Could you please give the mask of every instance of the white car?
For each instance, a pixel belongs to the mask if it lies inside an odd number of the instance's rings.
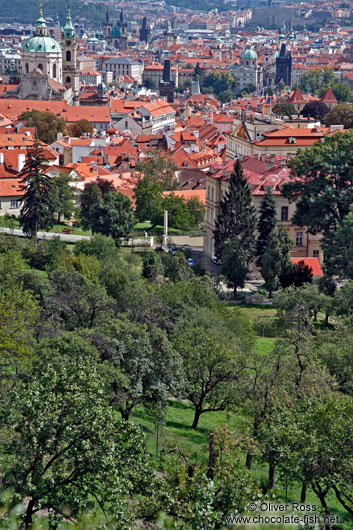
[[[219,262],[218,257],[214,254],[211,259],[214,264],[218,264]]]

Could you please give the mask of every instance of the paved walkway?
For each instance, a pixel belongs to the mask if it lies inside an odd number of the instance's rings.
[[[52,232],[38,232],[37,235],[38,239],[52,239],[58,237],[63,241],[70,243],[74,243],[81,240],[89,240],[90,236],[81,235],[67,234]],[[21,237],[26,237],[21,229],[15,229],[0,227],[0,232]]]

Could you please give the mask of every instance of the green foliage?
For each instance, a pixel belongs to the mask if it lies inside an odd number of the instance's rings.
[[[279,98],[278,101],[274,107],[273,110],[274,113],[280,116],[290,116],[298,114],[298,112],[294,105],[290,102],[285,101],[283,98]]]
[[[79,513],[93,506],[93,499],[115,519],[117,528],[126,528],[129,518],[124,509],[124,500],[120,492],[132,492],[141,481],[144,465],[142,438],[138,428],[133,425],[119,422],[105,397],[106,384],[97,366],[97,354],[86,342],[76,336],[68,335],[41,345],[32,377],[11,389],[0,402],[0,413],[2,424],[7,430],[7,438],[1,440],[1,449],[6,456],[2,468],[3,487],[11,489],[20,499],[27,498],[28,503],[24,514],[20,516],[25,528],[29,528],[38,509],[49,509],[53,514],[48,518],[58,522],[65,517],[74,517]]]
[[[92,124],[89,120],[85,119],[81,119],[73,124],[68,128],[68,133],[73,137],[79,137],[83,135],[85,133],[91,134],[95,131]]]
[[[353,108],[351,104],[347,103],[340,103],[333,107],[328,113],[325,117],[325,123],[327,126],[334,125],[343,125],[345,129],[351,129],[353,126]]]
[[[348,215],[350,206],[353,200],[352,182],[353,176],[351,169],[352,165],[352,156],[353,134],[349,132],[325,138],[325,142],[316,144],[304,151],[299,151],[290,163],[292,181],[282,187],[283,194],[291,201],[296,201],[296,210],[291,222],[303,226],[308,226],[310,233],[323,232],[326,249],[334,243],[337,229],[343,226],[344,219]]]
[[[215,95],[221,99],[221,94],[224,102],[230,100],[234,95],[232,90],[235,85],[235,80],[229,71],[222,73],[218,71],[214,71],[207,75],[203,80],[202,86],[206,89],[209,87],[212,87]]]
[[[182,252],[176,252],[174,256],[170,255],[164,265],[165,276],[174,282],[184,281],[189,279],[194,275],[189,265],[185,256]]]
[[[53,189],[52,179],[41,172],[41,165],[45,162],[44,153],[38,144],[28,149],[28,157],[23,169],[19,174],[26,189],[22,202],[19,219],[24,231],[28,236],[36,238],[38,229],[47,229],[52,227],[54,222],[55,200]]]
[[[330,110],[328,106],[324,103],[319,101],[312,101],[308,103],[307,103],[302,110],[301,113],[304,117],[311,117],[315,119],[316,120],[322,121],[323,118],[328,114]]]
[[[243,174],[240,161],[236,160],[233,173],[229,176],[229,187],[224,197],[220,203],[219,212],[215,224],[214,238],[215,242],[215,252],[219,259],[222,255],[223,249],[227,241],[239,236],[239,244],[244,255],[245,263],[248,264],[252,261],[256,251],[256,211],[252,201],[251,193],[249,185]]]
[[[172,158],[167,154],[157,150],[152,150],[147,152],[144,161],[137,164],[136,168],[141,174],[144,180],[149,184],[159,184],[165,192],[166,191],[176,189],[177,185],[176,176],[177,167]]]
[[[128,237],[135,223],[133,210],[132,208],[130,199],[121,193],[109,192],[103,196],[103,202],[92,207],[89,212],[90,220],[90,226],[93,233],[100,233],[107,236],[111,236],[115,242],[116,246],[120,246],[121,240]]]
[[[41,141],[47,144],[51,144],[57,139],[57,135],[59,132],[64,133],[66,129],[66,122],[61,118],[57,117],[54,113],[47,111],[41,112],[37,110],[33,110],[31,111],[26,111],[19,115],[19,120],[23,121],[27,126],[36,128],[36,137]]]
[[[145,256],[143,262],[143,268],[142,273],[144,277],[151,281],[156,281],[163,271],[163,267],[162,262],[157,252],[148,252]]]
[[[75,195],[73,189],[70,185],[71,178],[67,175],[61,173],[60,175],[52,179],[52,191],[54,198],[54,209],[57,216],[57,222],[60,223],[62,217],[70,220],[74,212],[74,203]]]
[[[280,227],[280,229],[270,235],[266,249],[262,257],[261,265],[261,273],[266,283],[266,287],[271,295],[273,290],[277,290],[288,270],[292,270],[289,252],[292,246],[292,243],[288,235],[287,231],[284,227]]]
[[[275,200],[272,193],[272,188],[268,187],[264,196],[260,204],[259,212],[259,216],[257,228],[258,233],[257,246],[256,253],[258,257],[258,264],[261,264],[262,257],[265,252],[271,238],[272,233],[277,225],[277,209]]]
[[[223,275],[227,278],[229,286],[234,289],[234,297],[236,297],[238,287],[244,287],[244,282],[249,269],[248,266],[246,256],[239,236],[231,239],[225,243],[221,257],[220,272]]]

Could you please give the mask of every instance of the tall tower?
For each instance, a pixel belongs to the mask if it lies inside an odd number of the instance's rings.
[[[63,82],[67,88],[72,88],[73,104],[78,105],[79,99],[79,92],[80,88],[79,79],[79,72],[77,66],[77,42],[75,36],[75,32],[71,18],[70,9],[68,9],[66,23],[63,32],[63,37],[61,45],[62,49],[63,71]]]

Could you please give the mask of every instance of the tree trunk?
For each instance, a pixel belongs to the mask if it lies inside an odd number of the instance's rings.
[[[307,483],[305,482],[302,483],[301,494],[300,501],[301,503],[305,503],[306,499],[307,487]]]
[[[129,420],[129,416],[131,411],[131,409],[125,409],[119,408],[120,414],[121,412],[122,419],[125,419],[123,420],[127,421]]]
[[[28,504],[24,520],[24,529],[30,528],[32,521],[33,510],[35,503],[34,499],[31,499]]]
[[[325,328],[327,328],[329,323],[329,315],[327,312],[325,315],[325,325],[324,323]]]
[[[233,290],[234,295],[234,299],[236,299],[237,295],[237,287],[235,286]]]
[[[313,319],[316,323],[317,321],[317,319],[318,311],[314,311],[314,319]]]
[[[201,413],[201,409],[197,407],[195,409],[195,413],[193,422],[191,427],[192,429],[196,429],[198,424]]]
[[[268,485],[268,489],[270,490],[274,488],[275,486],[275,477],[276,467],[274,464],[270,463],[269,466]]]
[[[247,453],[246,457],[246,461],[245,465],[248,470],[251,470],[252,468],[252,454],[248,453]]]
[[[214,475],[215,456],[214,451],[214,434],[210,432],[209,439],[209,458],[208,465],[207,478],[211,480],[213,479]]]
[[[325,516],[330,516],[330,512],[327,504],[325,499],[328,492],[328,487],[324,492],[321,487],[319,483],[312,483],[312,488],[314,492],[318,497],[320,501],[322,507],[324,511]],[[331,530],[331,523],[327,521],[325,523],[325,530]]]

